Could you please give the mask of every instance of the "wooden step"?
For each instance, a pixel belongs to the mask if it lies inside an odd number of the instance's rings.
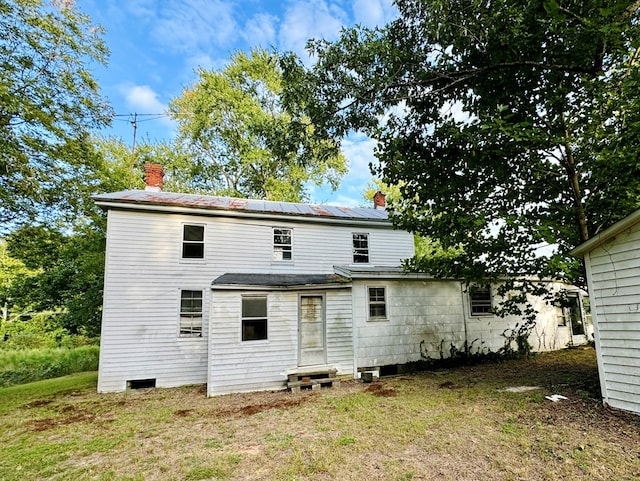
[[[307,381],[316,379],[335,378],[337,374],[337,369],[333,368],[299,368],[295,372],[288,374],[288,381],[290,382]]]

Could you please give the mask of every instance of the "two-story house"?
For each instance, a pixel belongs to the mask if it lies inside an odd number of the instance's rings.
[[[98,390],[104,392],[147,386],[167,387],[206,382],[208,395],[284,387],[290,374],[310,369],[357,377],[360,371],[417,361],[425,354],[439,358],[443,343],[460,345],[476,338],[478,349],[500,348],[504,329],[518,320],[497,318],[490,313],[494,297],[490,288],[468,290],[461,281],[436,279],[424,274],[406,274],[397,266],[414,252],[412,234],[393,229],[384,207],[384,195],[377,194],[373,208],[348,208],[162,192],[162,167],[148,166],[147,189],[94,196],[96,203],[108,212],[105,282]],[[540,328],[533,342],[537,349],[561,348],[573,338],[565,317],[539,300]]]

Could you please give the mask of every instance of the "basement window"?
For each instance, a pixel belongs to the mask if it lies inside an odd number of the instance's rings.
[[[129,380],[126,382],[128,391],[129,390],[143,389],[156,388],[156,378],[148,379]]]
[[[369,238],[369,234],[365,233],[353,233],[353,263],[369,263],[369,247],[368,242]]]
[[[273,244],[274,242],[273,259],[276,261],[288,261],[292,260],[292,229],[284,228],[273,228]]]
[[[184,259],[204,259],[204,225],[184,225],[183,228],[182,257]]]
[[[242,341],[267,340],[267,297],[259,296],[246,296],[242,298],[242,318],[241,323],[242,337]]]
[[[470,310],[472,316],[485,315],[492,315],[492,303],[491,290],[489,285],[474,285],[469,288]]]
[[[180,309],[180,337],[202,337],[202,322],[203,316],[202,312],[203,296],[201,290],[181,290]]]

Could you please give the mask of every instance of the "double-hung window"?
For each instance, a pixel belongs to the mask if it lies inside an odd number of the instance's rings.
[[[204,225],[197,225],[185,224],[183,227],[182,256],[183,259],[204,259]]]
[[[492,303],[491,290],[489,285],[474,285],[469,287],[470,310],[472,315],[476,316],[479,315],[490,315],[492,312]]]
[[[242,341],[246,341],[263,340],[267,339],[267,296],[244,296],[242,299],[242,317],[241,321]]]
[[[273,228],[273,242],[274,246],[273,253],[273,259],[276,261],[288,261],[292,260],[292,229],[286,228]]]
[[[202,325],[203,313],[202,311],[203,299],[201,290],[180,290],[180,337],[202,337]]]
[[[369,263],[369,235],[366,233],[353,233],[353,263]]]
[[[385,287],[368,287],[368,295],[369,315],[369,319],[374,320],[381,320],[387,318],[386,305],[386,291]]]

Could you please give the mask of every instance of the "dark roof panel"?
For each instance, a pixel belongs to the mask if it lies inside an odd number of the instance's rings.
[[[348,278],[335,274],[266,274],[244,273],[226,273],[214,280],[211,284],[216,286],[225,285],[257,286],[280,287],[288,287],[301,286],[338,284],[351,282]]]

